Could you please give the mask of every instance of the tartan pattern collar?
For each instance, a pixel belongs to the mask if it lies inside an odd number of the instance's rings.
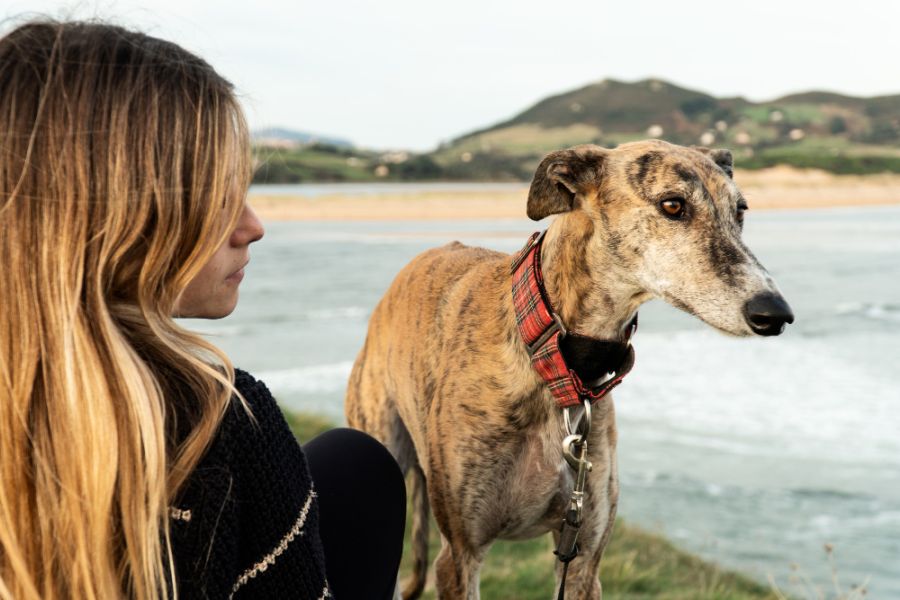
[[[623,380],[634,364],[634,351],[631,345],[631,338],[637,326],[637,316],[629,325],[628,336],[620,364],[610,366],[606,377],[594,382],[585,382],[566,360],[561,343],[568,333],[558,314],[554,311],[545,290],[541,268],[541,246],[546,230],[532,234],[524,248],[514,256],[511,267],[512,277],[512,292],[517,328],[530,354],[532,365],[546,383],[560,408],[578,406],[585,400],[596,402],[607,394]],[[607,345],[619,343],[593,339],[599,344]]]

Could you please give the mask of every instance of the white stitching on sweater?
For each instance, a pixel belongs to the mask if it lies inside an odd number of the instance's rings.
[[[268,554],[258,562],[244,572],[238,579],[233,586],[229,599],[233,597],[236,592],[252,578],[254,578],[260,573],[266,571],[287,548],[290,543],[297,537],[304,535],[302,529],[304,525],[313,500],[316,496],[315,490],[311,490],[297,519],[287,534],[283,537],[278,545]],[[326,584],[324,592],[328,594],[322,598],[330,596],[330,592]]]

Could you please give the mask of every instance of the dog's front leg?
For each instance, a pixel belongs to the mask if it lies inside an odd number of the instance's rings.
[[[435,562],[436,590],[438,600],[479,600],[479,575],[483,557],[479,557],[461,547],[454,547],[442,535],[442,548]]]
[[[602,596],[602,590],[598,574],[600,555],[587,555],[582,553],[570,562],[565,582],[565,600],[600,600]],[[563,564],[556,560],[556,571],[557,585],[553,595],[554,600],[558,597],[563,568]],[[558,540],[558,535],[553,537]]]
[[[570,562],[565,582],[565,599],[570,600],[600,600],[602,596],[602,589],[599,576],[599,566],[603,551],[614,521],[615,505],[611,507],[607,506],[609,519],[593,519],[585,521],[579,533],[578,541],[579,553],[577,557]],[[556,569],[557,585],[553,598],[557,598],[563,570],[563,564],[556,560]],[[559,538],[559,534],[554,531],[554,540],[557,545]]]

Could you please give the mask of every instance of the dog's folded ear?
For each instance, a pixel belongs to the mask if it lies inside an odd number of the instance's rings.
[[[535,173],[529,192],[527,206],[527,216],[536,222],[552,214],[567,212],[576,208],[579,200],[578,196],[599,185],[603,162],[607,150],[593,145],[582,145],[549,154],[542,160]]]
[[[710,149],[705,147],[693,146],[693,148],[708,156],[727,174],[729,178],[733,178],[733,157],[731,152],[726,149]]]

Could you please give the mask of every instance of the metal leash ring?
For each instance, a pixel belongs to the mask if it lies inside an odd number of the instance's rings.
[[[568,407],[563,411],[566,435],[579,434],[584,441],[589,435],[591,430],[592,414],[592,406],[589,400],[584,400],[582,404],[584,409],[579,420],[573,425],[570,412],[576,407]]]
[[[578,471],[582,461],[580,454],[580,446],[584,443],[582,437],[578,434],[572,434],[563,439],[563,457],[572,469],[577,472]]]

